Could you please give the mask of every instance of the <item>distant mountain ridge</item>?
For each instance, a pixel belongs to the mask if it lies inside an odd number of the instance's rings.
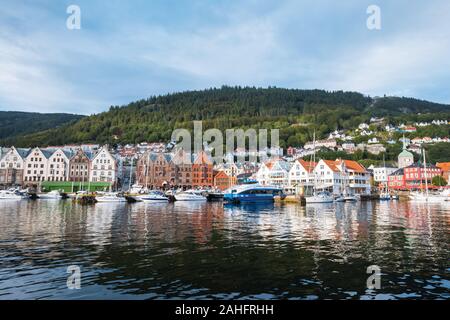
[[[0,139],[7,138],[11,138],[17,136],[45,130],[57,127],[83,118],[83,116],[79,115],[63,113],[43,113],[29,112],[7,111],[0,111]]]
[[[183,128],[192,129],[192,120],[202,120],[204,129],[215,127],[221,130],[233,128],[280,129],[281,146],[302,144],[311,139],[314,129],[319,138],[336,129],[356,128],[359,123],[367,121],[373,116],[384,117],[395,124],[405,121],[429,120],[450,115],[450,106],[411,98],[397,97],[372,98],[357,92],[289,89],[271,87],[265,88],[225,86],[198,91],[190,91],[151,97],[130,103],[124,106],[112,106],[108,111],[86,117],[59,127],[45,130],[26,135],[17,135],[0,141],[0,145],[32,146],[37,145],[58,145],[70,143],[128,143],[168,141],[174,128]]]

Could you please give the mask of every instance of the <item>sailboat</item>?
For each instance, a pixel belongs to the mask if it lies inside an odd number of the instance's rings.
[[[391,200],[391,196],[389,192],[388,186],[388,182],[386,180],[386,184],[384,186],[383,190],[380,194],[379,200],[385,201],[387,200]],[[384,170],[386,170],[385,157],[383,153],[383,162]]]
[[[409,198],[414,201],[427,202],[440,202],[445,201],[446,198],[444,194],[431,194],[429,193],[428,184],[427,172],[426,159],[426,153],[424,149],[422,149],[423,157],[424,176],[425,182],[425,191],[422,190],[422,192],[418,191],[412,192],[410,193]]]
[[[322,191],[318,192],[317,190],[318,188],[317,175],[314,171],[314,181],[313,194],[314,195],[305,197],[306,204],[317,203],[332,203],[334,202],[334,198],[332,194],[327,191]],[[315,163],[315,133],[314,131],[313,140],[313,163]]]

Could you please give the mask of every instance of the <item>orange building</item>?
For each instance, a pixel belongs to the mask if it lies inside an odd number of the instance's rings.
[[[442,174],[444,178],[445,178],[448,183],[450,183],[449,181],[450,177],[450,162],[444,162],[440,163],[436,163],[436,166],[442,170]]]
[[[237,179],[236,177],[227,175],[224,171],[219,171],[214,177],[214,186],[222,191],[223,191],[237,184]]]
[[[192,167],[192,177],[193,175],[192,183],[192,187],[213,187],[213,163],[209,156],[202,150],[197,156],[194,161]]]

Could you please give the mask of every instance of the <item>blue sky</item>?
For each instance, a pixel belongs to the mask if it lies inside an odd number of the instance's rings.
[[[359,91],[371,95],[388,95],[409,96],[450,104],[450,0],[425,1],[417,0],[376,1],[354,0],[338,1],[328,0],[282,1],[160,0],[58,1],[51,0],[17,1],[2,1],[0,8],[0,110],[15,110],[47,112],[97,113],[108,109],[110,105],[120,105],[153,95],[225,85],[272,86],[295,88]],[[381,7],[381,30],[371,31],[366,28],[367,8],[371,3]],[[66,29],[67,8],[71,3],[81,7],[81,30]]]

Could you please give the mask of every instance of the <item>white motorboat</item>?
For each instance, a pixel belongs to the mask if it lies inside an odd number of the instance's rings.
[[[178,201],[206,201],[207,199],[201,192],[194,190],[188,190],[183,192],[175,194],[175,200]]]
[[[359,197],[356,195],[348,195],[344,196],[344,201],[347,202],[355,202],[359,200]]]
[[[37,195],[39,199],[48,200],[57,200],[62,198],[62,197],[59,191],[55,190],[54,190],[47,193],[42,193]]]
[[[384,192],[380,194],[379,199],[380,200],[384,201],[389,200],[391,200],[391,197],[389,193]]]
[[[340,195],[342,196],[339,196],[335,197],[334,201],[337,202],[345,202],[345,200],[344,196]]]
[[[409,196],[410,200],[414,201],[423,202],[440,202],[445,201],[449,197],[439,193],[436,193],[438,194],[426,192],[428,193],[418,192],[411,192]]]
[[[137,201],[150,202],[168,202],[169,200],[170,199],[166,196],[165,196],[163,192],[154,190],[155,191],[150,191],[149,193],[136,196],[132,197]]]
[[[19,200],[27,198],[26,196],[16,192],[8,190],[1,190],[0,193],[0,200]]]
[[[108,192],[95,197],[96,201],[99,202],[127,202],[126,198],[118,193]]]
[[[322,191],[310,196],[305,198],[307,204],[310,203],[332,203],[334,202],[334,198],[333,195],[326,191]]]

